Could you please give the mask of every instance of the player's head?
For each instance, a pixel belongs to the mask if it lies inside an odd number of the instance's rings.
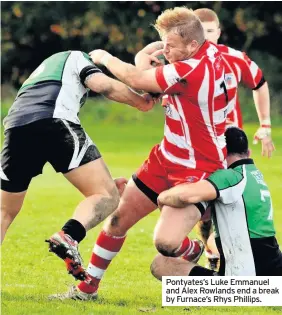
[[[244,131],[237,127],[228,127],[226,131],[225,132],[227,151],[227,164],[229,165],[234,162],[234,158],[238,159],[247,158],[249,157],[248,140],[246,135]]]
[[[166,10],[158,17],[154,26],[155,27],[164,43],[164,54],[167,60],[171,63],[182,60],[188,59],[194,55],[205,41],[205,39],[203,27],[199,19],[193,12],[193,11],[185,7],[174,7],[176,8]]]
[[[207,8],[201,8],[203,9],[198,9],[194,11],[194,14],[201,20],[204,30],[205,37],[207,40],[217,44],[219,38],[221,33],[219,19],[215,11],[212,10]]]

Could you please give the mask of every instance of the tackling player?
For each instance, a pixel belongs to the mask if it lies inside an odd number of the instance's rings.
[[[78,244],[85,236],[87,231],[96,226],[115,210],[119,202],[119,194],[116,184],[121,186],[124,181],[120,180],[115,184],[104,162],[98,149],[81,126],[78,116],[80,109],[85,102],[89,89],[105,95],[109,99],[125,103],[144,111],[152,108],[154,103],[133,92],[124,84],[108,77],[97,68],[88,55],[80,51],[66,51],[55,54],[43,61],[40,65],[23,84],[4,121],[5,131],[5,138],[1,158],[0,174],[1,178],[1,242],[4,238],[7,230],[21,209],[29,185],[33,177],[41,174],[44,165],[47,161],[84,195],[85,199],[78,205],[72,218],[63,226],[62,231],[56,233],[49,239],[50,249],[65,261],[68,271],[80,279],[84,279],[84,271],[81,267],[81,260],[78,250]]]
[[[225,131],[227,146],[227,156],[228,170],[218,170],[206,179],[193,184],[183,184],[161,193],[158,198],[159,207],[167,206],[174,207],[181,211],[190,204],[201,202],[205,209],[208,201],[215,201],[212,215],[216,236],[216,244],[220,254],[220,268],[218,273],[186,261],[159,255],[154,259],[151,268],[153,275],[160,280],[162,276],[212,276],[216,275],[235,276],[282,276],[282,255],[275,237],[275,232],[273,220],[273,210],[270,192],[261,173],[256,167],[253,160],[249,158],[248,141],[245,133],[237,127],[230,127]]]

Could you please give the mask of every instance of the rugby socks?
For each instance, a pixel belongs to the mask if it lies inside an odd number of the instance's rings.
[[[62,229],[63,230],[65,234],[67,234],[73,238],[73,239],[79,243],[85,238],[86,234],[86,230],[82,224],[78,221],[74,219],[70,219],[70,220],[66,222]]]
[[[117,237],[110,235],[103,231],[101,231],[95,244],[93,250],[89,264],[87,270],[88,275],[88,279],[79,283],[77,287],[79,290],[85,293],[93,293],[97,291],[100,282],[102,278],[104,273],[108,267],[113,258],[117,255],[121,248],[125,240],[126,236]]]
[[[187,260],[189,260],[189,256],[193,254],[197,253],[201,250],[198,242],[193,240],[190,240],[187,236],[183,241],[182,243],[176,251],[175,250],[174,256],[176,257],[180,257],[180,256]]]

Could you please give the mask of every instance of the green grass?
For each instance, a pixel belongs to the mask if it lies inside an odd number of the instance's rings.
[[[229,307],[188,307],[171,307],[161,308],[161,283],[157,282],[151,275],[149,269],[150,264],[156,252],[152,243],[153,230],[158,216],[157,211],[148,216],[131,229],[122,251],[116,258],[106,273],[101,285],[99,298],[96,302],[56,301],[49,302],[47,298],[49,294],[65,291],[68,285],[75,283],[65,270],[63,262],[47,251],[47,244],[43,241],[60,228],[71,216],[74,209],[82,197],[60,174],[56,174],[50,166],[46,165],[43,175],[36,178],[32,182],[22,210],[8,232],[2,248],[2,315],[27,315],[48,314],[56,315],[83,314],[87,315],[106,314],[117,314],[126,315],[141,314],[145,312],[156,314],[232,314],[236,315],[251,314],[276,314],[281,313],[281,308],[277,307]],[[117,107],[115,115],[111,115],[108,111],[104,111],[104,118],[103,122],[94,118],[95,112],[86,108],[84,112],[83,121],[87,131],[98,146],[114,177],[123,175],[129,177],[147,156],[152,146],[160,140],[163,132],[162,119],[158,111],[144,115],[129,109],[119,109],[118,105],[111,105]],[[277,150],[273,158],[268,160],[260,156],[260,148],[251,146],[253,154],[257,165],[263,172],[271,190],[275,212],[275,220],[278,240],[282,245],[282,213],[281,209],[282,173],[281,165],[282,157],[282,130],[274,127],[273,134]],[[88,233],[87,237],[79,247],[86,264],[89,258],[96,238],[102,226],[102,224]],[[249,137],[254,133],[256,125],[249,125],[245,127]],[[99,110],[104,110],[102,105]]]

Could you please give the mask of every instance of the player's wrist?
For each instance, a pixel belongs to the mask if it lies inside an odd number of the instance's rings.
[[[105,67],[109,67],[108,66],[110,60],[113,56],[109,53],[105,53],[105,54],[101,59],[101,64],[105,66]]]
[[[271,128],[271,122],[270,118],[264,118],[266,119],[262,119],[260,122],[260,127],[263,128]]]

